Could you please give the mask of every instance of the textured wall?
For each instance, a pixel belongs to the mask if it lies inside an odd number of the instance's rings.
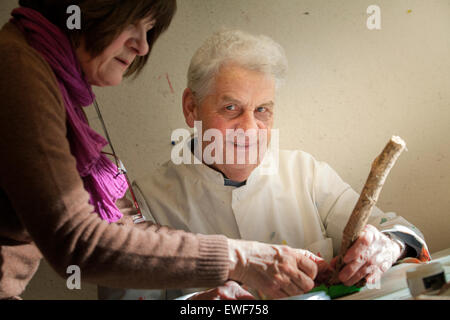
[[[450,247],[450,173],[450,1],[388,0],[369,1],[363,0],[312,0],[308,1],[286,0],[180,0],[178,13],[167,33],[157,43],[148,65],[140,77],[133,81],[127,81],[117,88],[96,88],[96,94],[116,149],[128,168],[132,178],[141,176],[170,157],[170,135],[173,129],[185,126],[181,111],[181,95],[186,83],[185,76],[190,58],[196,49],[211,32],[224,27],[241,29],[270,36],[285,48],[290,64],[287,84],[280,92],[277,104],[276,127],[280,128],[281,148],[302,149],[327,162],[356,190],[360,191],[369,171],[372,160],[380,152],[391,135],[398,134],[406,140],[409,151],[403,154],[388,179],[378,204],[381,209],[399,213],[422,230],[432,252]],[[89,286],[77,293],[68,293],[63,284],[52,291],[53,276],[45,264],[24,297],[36,298],[43,297],[43,292],[50,297],[95,297],[94,286]],[[366,26],[367,8],[371,3],[381,7],[381,30],[368,30]],[[7,0],[0,3],[0,19],[4,22],[17,1]],[[99,128],[93,110],[87,110],[94,127]]]

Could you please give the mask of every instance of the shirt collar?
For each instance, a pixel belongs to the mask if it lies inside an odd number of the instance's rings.
[[[229,186],[238,188],[245,185],[246,181],[241,182],[232,180],[227,178],[223,173],[211,167],[206,165],[202,162],[201,164],[195,165],[200,167],[197,169],[206,175],[210,178],[212,178],[214,182],[215,181],[219,182],[218,176],[220,175],[221,179],[220,183],[224,185],[225,186]],[[188,142],[189,146],[190,144],[190,149],[193,155],[199,160],[201,160],[195,152],[195,146],[197,143],[197,139],[195,138],[191,138]]]

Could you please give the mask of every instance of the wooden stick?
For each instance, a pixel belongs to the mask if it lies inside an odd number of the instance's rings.
[[[344,230],[340,253],[337,260],[335,271],[330,281],[330,285],[339,283],[338,274],[343,266],[343,258],[347,251],[360,235],[367,223],[373,207],[376,203],[382,188],[391,169],[406,146],[405,142],[399,136],[393,136],[379,156],[373,161],[371,170],[357,203],[350,217]]]

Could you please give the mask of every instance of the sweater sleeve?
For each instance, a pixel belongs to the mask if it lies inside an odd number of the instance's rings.
[[[0,183],[22,224],[46,259],[60,275],[65,276],[68,265],[80,266],[82,281],[113,287],[156,288],[171,288],[213,286],[223,283],[228,278],[228,253],[227,238],[219,235],[206,236],[158,228],[136,228],[126,225],[110,224],[100,219],[88,202],[89,196],[76,169],[76,160],[71,154],[66,135],[65,111],[54,75],[47,63],[33,49],[14,46],[0,50],[2,70],[0,77],[0,97],[2,104],[0,111],[0,149],[2,153],[0,160]]]

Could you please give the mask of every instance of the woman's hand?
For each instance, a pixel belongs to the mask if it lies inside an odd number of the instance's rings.
[[[237,283],[234,281],[227,281],[224,285],[219,287],[198,293],[190,297],[188,300],[255,300],[254,296],[243,288]]]
[[[382,233],[372,225],[367,225],[361,235],[349,249],[344,257],[343,261],[345,265],[339,273],[339,280],[345,285],[350,286],[355,284],[364,278],[370,284],[376,283],[384,272],[388,270],[397,260],[401,254],[401,248],[399,244]],[[335,259],[332,263],[334,265]]]
[[[323,259],[316,256],[308,251],[300,249],[294,249],[290,247],[281,245],[270,245],[252,241],[234,240],[229,239],[229,243],[230,271],[229,278],[245,284],[252,288],[257,290],[269,298],[280,298],[302,294],[311,290],[314,286],[314,280],[318,271],[317,263],[322,263]]]

